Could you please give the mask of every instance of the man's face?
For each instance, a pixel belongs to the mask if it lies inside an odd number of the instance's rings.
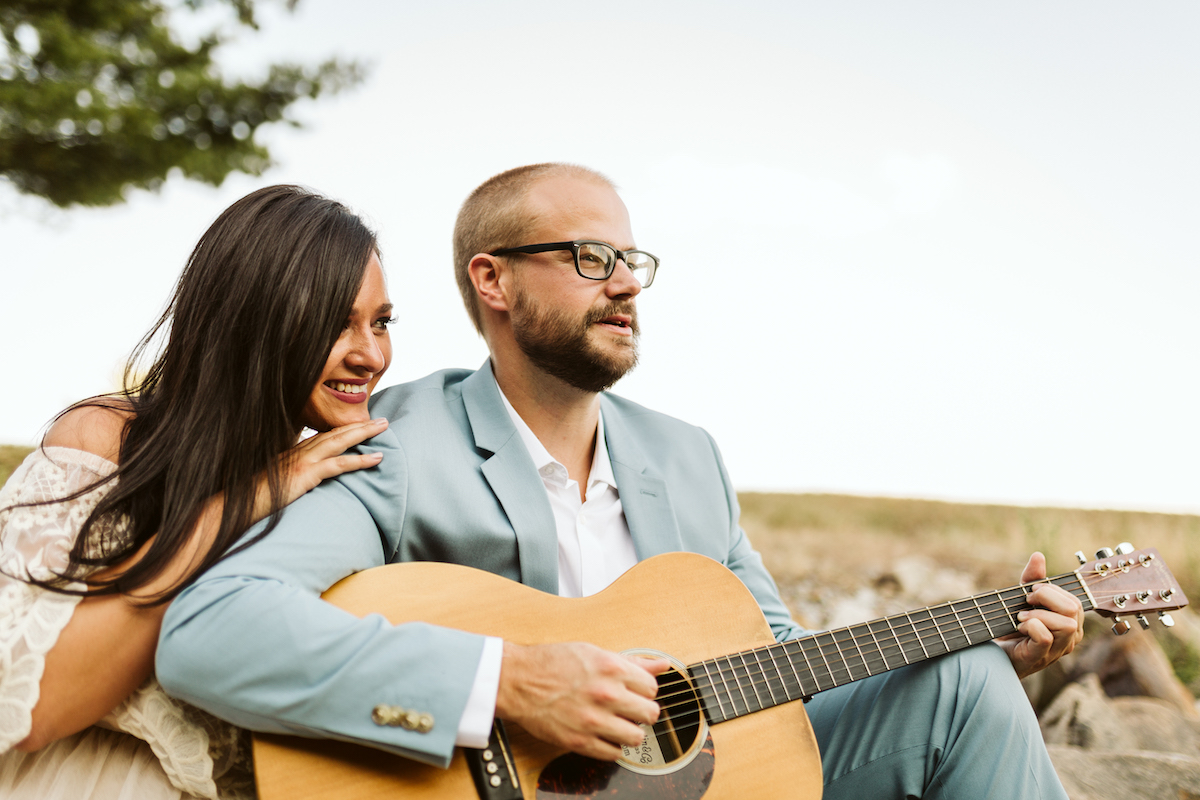
[[[521,256],[513,275],[513,300],[509,311],[515,339],[524,354],[541,370],[579,389],[595,393],[608,388],[636,365],[638,332],[635,298],[642,288],[622,261],[604,282],[578,276],[570,250]],[[535,185],[526,201],[538,222],[520,245],[586,239],[602,241],[620,250],[635,249],[627,209],[613,190],[606,186],[574,178],[554,177]]]

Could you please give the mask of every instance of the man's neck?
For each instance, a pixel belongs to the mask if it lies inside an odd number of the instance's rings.
[[[515,410],[554,459],[567,467],[569,477],[579,483],[581,498],[585,493],[594,453],[599,413],[599,394],[578,389],[531,366],[527,369],[500,367],[493,358],[492,367],[499,387]]]

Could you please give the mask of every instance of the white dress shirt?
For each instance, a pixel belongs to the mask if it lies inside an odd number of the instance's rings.
[[[542,479],[555,520],[558,543],[558,583],[560,597],[578,597],[596,594],[637,563],[637,557],[619,496],[604,435],[603,415],[599,415],[593,458],[584,499],[580,499],[578,483],[569,477],[567,468],[552,457],[500,390],[503,402]],[[470,747],[485,747],[494,716],[503,650],[502,639],[488,636],[469,700],[458,728],[457,745]]]

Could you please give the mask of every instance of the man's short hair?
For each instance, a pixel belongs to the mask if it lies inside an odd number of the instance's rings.
[[[549,162],[510,169],[489,179],[475,189],[462,205],[457,218],[453,236],[453,255],[456,279],[467,311],[477,331],[482,334],[482,316],[474,288],[469,278],[468,265],[475,255],[503,248],[531,244],[521,240],[537,221],[525,204],[530,188],[545,178],[562,176],[595,182],[614,189],[614,184],[604,175],[585,167],[565,163]]]

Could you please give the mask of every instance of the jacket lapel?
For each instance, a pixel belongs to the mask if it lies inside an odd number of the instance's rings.
[[[476,447],[491,454],[481,466],[482,473],[504,509],[517,539],[521,583],[551,594],[558,593],[557,534],[552,511],[539,475],[505,408],[492,374],[490,360],[462,382],[462,396]]]
[[[672,508],[665,481],[651,471],[639,444],[626,426],[624,419],[605,395],[601,398],[606,440],[623,510],[631,533],[638,558],[644,560],[654,555],[683,550],[682,537]]]

